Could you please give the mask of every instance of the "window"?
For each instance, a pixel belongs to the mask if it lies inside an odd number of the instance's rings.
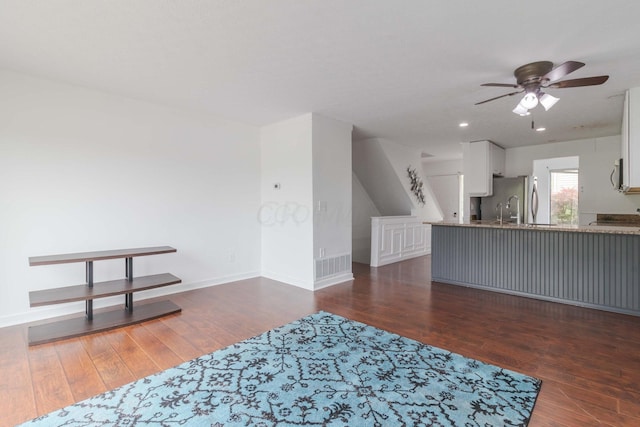
[[[578,225],[578,169],[568,169],[566,170],[560,170],[550,171],[550,215],[551,223]]]

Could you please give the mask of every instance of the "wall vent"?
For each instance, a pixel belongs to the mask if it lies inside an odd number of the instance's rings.
[[[315,278],[316,280],[351,272],[351,254],[347,254],[334,257],[318,259],[315,260]]]

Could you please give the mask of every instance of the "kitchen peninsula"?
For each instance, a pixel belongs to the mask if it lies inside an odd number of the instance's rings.
[[[431,268],[433,281],[472,287],[640,316],[640,227],[600,226],[553,226],[480,223],[464,224],[450,223],[430,223],[432,227],[432,249]]]

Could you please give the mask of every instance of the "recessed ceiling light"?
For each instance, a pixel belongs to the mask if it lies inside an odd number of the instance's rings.
[[[459,127],[466,127],[470,124],[466,122],[461,122],[460,124],[459,122]]]
[[[538,132],[542,132],[546,130],[546,128],[544,127],[540,127],[536,128],[536,131]]]

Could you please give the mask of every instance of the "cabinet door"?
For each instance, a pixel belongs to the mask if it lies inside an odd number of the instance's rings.
[[[626,192],[635,194],[640,193],[640,88],[633,88],[628,91],[625,100],[625,108],[623,120],[623,127],[622,137],[623,177],[624,188]]]
[[[477,142],[469,143],[463,159],[464,167],[464,184],[470,196],[487,196],[492,195],[492,185],[493,183],[490,162],[490,141],[479,141]]]
[[[623,164],[622,171],[622,182],[620,183],[620,187],[623,188],[629,183],[629,169],[627,163],[629,156],[629,91],[626,90],[624,99],[621,132],[621,155]]]
[[[491,167],[492,175],[496,176],[504,176],[505,172],[505,150],[495,144],[489,143]]]

